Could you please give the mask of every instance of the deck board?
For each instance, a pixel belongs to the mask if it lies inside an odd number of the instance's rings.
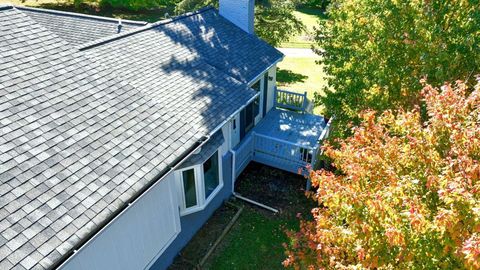
[[[279,109],[271,109],[258,125],[254,127],[253,131],[256,133],[294,143],[298,145],[312,147],[316,147],[318,140],[326,126],[327,122],[325,118],[321,116],[305,113],[300,113]]]

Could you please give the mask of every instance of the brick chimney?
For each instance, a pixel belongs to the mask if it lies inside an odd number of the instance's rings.
[[[248,33],[253,34],[254,32],[254,4],[255,0],[220,0],[220,4],[219,11],[222,16],[230,21]]]

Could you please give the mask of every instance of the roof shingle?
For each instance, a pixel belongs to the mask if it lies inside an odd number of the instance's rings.
[[[21,8],[2,7],[0,13],[0,163],[0,269],[19,268],[49,268],[101,226],[118,210],[192,148],[202,137],[210,135],[218,126],[255,96],[256,92],[247,86],[249,82],[281,58],[281,54],[256,37],[247,34],[223,18],[213,9],[205,9],[200,12],[142,27],[110,38],[113,24],[116,31],[116,21],[85,16]],[[82,47],[82,51],[71,45]],[[132,22],[131,28],[138,26]]]
[[[0,264],[9,268],[49,267],[117,209],[127,202],[138,191],[171,164],[173,160],[194,144],[201,136],[194,132],[194,128],[163,108],[159,103],[128,84],[111,75],[111,71],[91,61],[80,52],[14,8],[0,11],[0,116],[0,154],[2,161],[0,168],[0,210],[0,235],[2,240]]]
[[[44,26],[53,33],[64,39],[74,46],[79,46],[98,39],[130,31],[137,28],[147,25],[147,22],[123,20],[105,17],[94,16],[68,12],[44,9],[25,7],[16,7],[37,22]],[[121,26],[119,29],[118,26],[121,20]]]

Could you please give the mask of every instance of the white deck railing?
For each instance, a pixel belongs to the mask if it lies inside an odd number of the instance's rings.
[[[327,124],[319,138],[318,142],[314,147],[304,146],[277,138],[257,133],[253,131],[248,134],[237,147],[231,150],[233,157],[233,167],[232,176],[236,179],[245,168],[252,160],[264,164],[284,170],[296,173],[302,168],[302,173],[309,173],[305,169],[310,165],[315,166],[318,157],[321,153],[321,146],[324,140],[328,137],[333,119],[332,117]]]
[[[253,150],[254,152],[253,144],[254,142],[252,134],[248,134],[244,139],[238,146],[231,151],[233,156],[233,164],[234,172],[233,174],[235,178],[234,180],[235,180],[253,158]]]
[[[278,107],[293,110],[300,111],[304,111],[307,107],[308,103],[307,96],[307,92],[303,93],[304,94],[293,92],[287,91],[285,90],[275,89],[275,98],[274,96],[275,106]]]
[[[284,140],[259,134],[255,134],[254,151],[255,151],[254,160],[268,165],[296,173],[301,169],[305,169],[314,160],[314,156],[316,152],[316,149],[306,146],[301,146]]]
[[[315,161],[315,155],[318,150],[307,146],[303,147],[291,142],[268,136],[251,132],[241,143],[241,144],[231,151],[233,156],[233,166],[234,170],[233,175],[236,179],[249,163],[251,160],[264,164],[281,169],[296,173],[301,169],[305,169],[308,165]]]

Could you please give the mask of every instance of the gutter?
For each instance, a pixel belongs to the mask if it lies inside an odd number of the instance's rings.
[[[275,65],[284,60],[285,56],[285,55],[282,54],[281,58],[278,59],[264,70],[262,72],[247,83],[249,86],[256,82],[257,80],[263,76],[264,76],[265,72],[266,72],[270,69]]]
[[[85,238],[72,248],[48,269],[59,269],[65,266],[73,257],[77,253],[88,246],[91,242],[114,222],[136,202],[144,196],[149,191],[154,188],[157,184],[174,171],[185,161],[197,152],[208,142],[212,135],[221,129],[226,123],[232,119],[251,102],[260,95],[261,92],[257,93],[238,109],[206,136],[204,136],[199,140],[184,154],[172,162],[172,165],[166,168],[152,181],[137,192],[129,202],[125,204],[114,212],[94,230],[88,234]]]

